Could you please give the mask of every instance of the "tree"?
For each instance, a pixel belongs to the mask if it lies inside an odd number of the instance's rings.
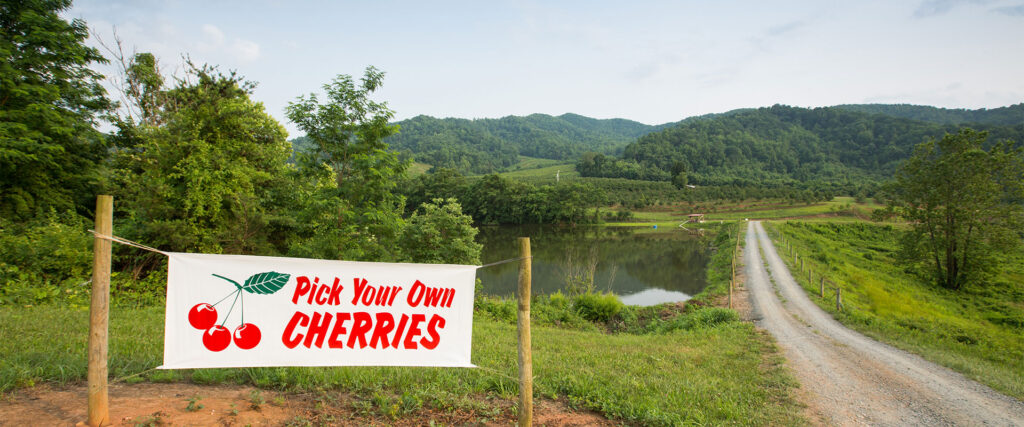
[[[984,149],[987,133],[963,128],[958,134],[947,134],[940,140],[931,140],[917,146],[912,156],[903,163],[896,176],[890,208],[896,214],[911,222],[912,229],[902,237],[901,245],[903,258],[915,262],[939,284],[950,289],[960,289],[969,283],[980,282],[993,272],[1000,252],[1013,248],[1021,242],[1020,226],[1024,217],[1024,151],[1009,141],[998,142],[988,150]]]
[[[461,206],[454,198],[443,199],[437,198],[430,203],[423,203],[418,211],[411,216],[407,225],[403,228],[400,241],[406,260],[413,262],[430,263],[479,264],[479,256],[483,246],[473,239],[479,231],[472,226],[472,218],[462,213]]]
[[[222,74],[213,67],[186,63],[187,76],[169,89],[161,88],[152,55],[140,54],[132,64],[134,74],[150,81],[145,99],[153,100],[141,115],[123,117],[118,121],[119,135],[115,138],[119,143],[115,174],[123,204],[123,227],[134,237],[166,250],[185,251],[273,254],[281,243],[270,241],[272,222],[285,215],[275,211],[290,186],[286,161],[291,153],[285,129],[250,97],[254,85],[233,73]]]
[[[381,86],[384,73],[369,66],[358,85],[350,75],[339,75],[330,83],[323,86],[327,99],[321,104],[316,93],[301,97],[287,107],[286,114],[305,134],[311,146],[307,152],[297,153],[297,165],[307,184],[301,198],[306,204],[298,214],[299,234],[290,251],[294,256],[356,260],[392,260],[398,256],[394,244],[403,225],[404,198],[397,193],[397,184],[408,166],[396,153],[389,151],[384,139],[397,131],[397,126],[389,124],[394,114],[385,104],[371,100],[369,96]]]
[[[89,64],[106,62],[97,50],[83,45],[88,33],[86,25],[82,20],[64,21],[58,14],[70,7],[71,0],[1,0],[0,5],[0,216],[24,220],[51,209],[66,211],[79,207],[87,207],[100,181],[96,166],[106,155],[105,143],[95,127],[95,119],[111,107],[100,84],[102,76],[88,68]]]

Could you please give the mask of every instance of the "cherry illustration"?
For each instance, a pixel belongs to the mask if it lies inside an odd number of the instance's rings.
[[[261,341],[261,331],[257,326],[251,323],[244,323],[235,329],[233,336],[235,344],[240,348],[246,350],[253,348]]]
[[[216,325],[206,330],[202,339],[204,346],[211,351],[218,352],[227,348],[231,341],[231,334],[225,326],[221,325]]]
[[[208,303],[199,303],[192,307],[188,314],[189,323],[196,329],[205,330],[210,328],[216,323],[218,316],[216,309]]]

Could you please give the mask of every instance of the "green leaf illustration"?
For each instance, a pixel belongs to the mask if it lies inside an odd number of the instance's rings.
[[[274,272],[265,272],[252,275],[245,282],[241,289],[249,293],[262,294],[272,294],[283,288],[287,283],[291,275],[287,274]]]

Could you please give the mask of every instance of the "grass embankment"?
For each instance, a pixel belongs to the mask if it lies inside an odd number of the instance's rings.
[[[574,407],[594,409],[614,419],[645,424],[802,424],[790,393],[794,383],[782,367],[782,359],[768,337],[755,331],[751,324],[739,322],[732,311],[695,304],[648,307],[622,307],[615,299],[597,295],[573,298],[557,295],[534,297],[533,353],[536,397],[564,400]],[[265,388],[308,391],[340,390],[357,396],[351,410],[393,420],[426,409],[437,411],[470,411],[484,420],[497,417],[517,397],[515,301],[479,298],[474,324],[473,361],[484,369],[394,368],[262,368],[149,371],[162,361],[163,307],[114,307],[110,316],[110,373],[114,379],[139,374],[124,381],[189,381],[201,384],[249,384]],[[86,377],[87,310],[53,306],[25,307],[0,307],[0,390],[7,391],[41,382],[81,382]],[[708,275],[716,281],[728,280],[728,269],[735,226],[730,224],[717,242],[722,247],[715,256],[712,270],[726,269]]]
[[[1024,252],[1008,256],[1001,265],[1002,272],[987,284],[972,286],[960,291],[953,291],[928,283],[904,270],[896,259],[898,230],[890,225],[859,223],[841,224],[788,221],[768,224],[767,228],[792,271],[798,271],[800,266],[778,240],[782,235],[804,261],[804,273],[793,275],[818,305],[835,316],[839,321],[872,337],[920,355],[934,362],[949,367],[1018,399],[1024,399]],[[824,299],[818,297],[821,273],[842,288],[844,311],[837,312],[835,306],[835,289],[828,287]],[[806,268],[813,270],[812,282],[807,281]]]
[[[658,224],[660,226],[677,225],[686,220],[686,215],[693,213],[704,213],[708,221],[741,221],[745,219],[761,219],[804,218],[811,221],[854,222],[870,218],[872,211],[881,207],[872,201],[856,202],[853,197],[835,197],[830,201],[807,204],[782,200],[765,200],[736,202],[720,201],[705,203],[687,203],[649,207],[633,212],[633,219],[642,225]],[[637,222],[631,223],[614,223],[614,225],[638,225]]]
[[[693,224],[685,223],[687,214],[704,212],[706,220],[710,222],[754,220],[759,218],[764,220],[798,218],[808,221],[819,222],[860,222],[870,218],[873,211],[882,207],[872,201],[856,202],[853,197],[835,197],[832,201],[807,204],[780,200],[768,200],[733,202],[722,201],[702,204],[692,204],[686,203],[646,207],[637,211],[631,211],[630,221],[609,221],[604,225],[619,226],[650,227],[656,224],[659,228],[677,227],[681,224],[688,228],[707,228],[706,224]],[[617,208],[610,211],[616,212]]]

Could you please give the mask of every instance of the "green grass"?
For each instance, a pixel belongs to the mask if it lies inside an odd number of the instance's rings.
[[[413,162],[410,166],[408,171],[409,175],[415,177],[427,173],[433,166],[428,164],[417,162]]]
[[[872,337],[920,355],[934,362],[951,368],[1018,399],[1024,399],[1024,252],[1007,256],[1002,265],[1003,272],[988,284],[971,287],[961,291],[953,291],[928,283],[904,270],[896,259],[898,227],[866,223],[819,223],[790,221],[768,224],[768,229],[792,271],[798,271],[800,266],[778,240],[783,237],[804,260],[804,267],[813,270],[812,283],[807,281],[806,271],[795,275],[812,299],[841,322]],[[835,290],[830,285],[824,299],[818,298],[821,273],[843,289],[844,312],[835,311]]]
[[[873,210],[881,207],[871,201],[857,202],[851,197],[835,197],[832,201],[808,204],[774,200],[745,201],[739,202],[720,201],[690,204],[681,204],[653,206],[633,211],[635,221],[649,224],[676,225],[685,221],[688,213],[705,213],[707,222],[734,221],[748,219],[766,219],[799,218],[811,221],[848,222],[857,222],[869,218]]]
[[[791,425],[805,423],[791,392],[797,386],[783,366],[783,359],[769,336],[740,321],[734,311],[706,306],[727,291],[730,263],[739,225],[727,222],[711,239],[717,250],[708,269],[709,287],[696,298],[697,304],[645,307],[623,306],[617,300],[603,297],[572,298],[559,294],[533,297],[533,353],[536,397],[564,400],[572,407],[595,410],[617,421],[650,425],[720,424]],[[473,361],[481,369],[404,368],[382,367],[209,369],[167,371],[151,370],[162,362],[164,308],[114,305],[110,315],[110,347],[109,370],[114,382],[180,382],[252,385],[263,388],[300,391],[341,390],[355,394],[354,411],[376,413],[392,419],[424,409],[434,411],[472,411],[484,419],[495,417],[517,397],[516,301],[482,297],[477,299],[473,336]],[[0,393],[45,382],[65,383],[85,380],[88,310],[54,305],[8,306],[0,309]]]
[[[498,174],[504,178],[510,179],[538,184],[551,183],[555,183],[557,173],[560,180],[573,179],[578,179],[580,173],[576,172],[574,163],[556,163],[551,165],[537,168],[517,170]],[[544,159],[534,159],[539,161]]]
[[[614,334],[539,326],[533,327],[533,353],[536,397],[566,399],[571,406],[596,410],[614,419],[657,425],[689,423],[704,424],[800,424],[790,392],[794,384],[781,365],[781,357],[769,340],[748,324],[736,321],[725,321],[708,325],[691,321],[686,328],[652,334]],[[517,395],[516,327],[510,322],[482,314],[474,320],[473,361],[483,369],[399,368],[378,367],[205,369],[176,371],[145,371],[159,364],[162,356],[163,308],[114,308],[111,314],[109,371],[114,378],[145,372],[133,381],[189,381],[201,384],[249,384],[265,388],[302,391],[339,388],[361,397],[360,405],[386,410],[399,401],[417,402],[412,410],[425,406],[437,410],[471,409],[483,415],[501,410],[491,399],[514,400]],[[88,312],[51,306],[0,308],[0,386],[3,392],[41,382],[75,382],[85,380]]]
[[[519,155],[517,163],[509,168],[510,171],[519,170],[535,169],[559,165],[572,164],[562,160],[537,158]]]

